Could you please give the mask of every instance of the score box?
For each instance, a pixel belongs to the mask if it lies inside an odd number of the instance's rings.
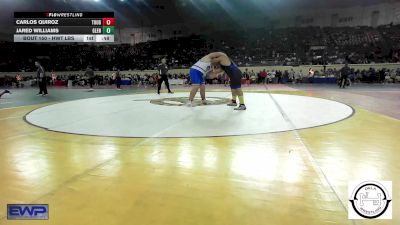
[[[83,42],[114,42],[114,35],[107,35],[96,34],[92,35],[83,35]]]
[[[96,42],[114,42],[114,35],[95,35],[96,37]]]
[[[84,35],[83,41],[86,42],[114,42],[114,35]]]
[[[114,26],[103,26],[103,34],[114,34]]]
[[[103,26],[114,26],[114,21],[115,23],[114,18],[103,18],[103,22],[102,20],[103,24]]]

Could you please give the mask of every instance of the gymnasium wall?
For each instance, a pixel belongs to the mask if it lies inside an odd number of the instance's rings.
[[[279,70],[283,71],[288,70],[289,72],[292,68],[295,72],[302,71],[304,75],[308,74],[308,71],[310,67],[315,71],[318,70],[323,70],[323,66],[319,65],[304,65],[295,67],[291,66],[267,66],[245,67],[239,67],[243,72],[247,67],[248,71],[252,70],[257,73],[265,69],[268,70]],[[364,69],[367,70],[372,67],[372,68],[379,69],[383,68],[390,69],[396,69],[400,68],[400,63],[385,63],[383,64],[350,64],[349,66],[352,68],[362,70]],[[35,77],[37,72],[0,72],[0,77],[9,76],[14,76],[18,74],[22,76],[31,76]],[[157,70],[146,70],[142,71],[120,71],[120,74],[124,75],[135,74],[143,75],[157,73]],[[85,71],[57,71],[55,75],[63,75],[76,74],[83,75]],[[181,73],[188,74],[189,69],[173,69],[168,72],[171,74],[179,74]],[[110,76],[114,71],[95,71],[96,75],[104,76],[108,75]],[[335,69],[333,68],[339,69],[344,65],[342,64],[337,64],[333,65],[327,65],[325,69]],[[46,75],[51,75],[48,71]]]

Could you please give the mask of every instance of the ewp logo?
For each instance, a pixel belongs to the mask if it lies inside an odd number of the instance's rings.
[[[8,204],[7,207],[7,219],[10,220],[48,220],[48,212],[49,214],[48,205],[46,204]]]

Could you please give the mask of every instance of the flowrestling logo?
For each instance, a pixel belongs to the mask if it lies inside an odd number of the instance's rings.
[[[365,182],[349,182],[348,189],[349,196],[348,213],[348,219],[392,219],[392,181],[367,181]]]
[[[49,216],[49,208],[47,204],[8,204],[7,207],[7,219],[10,220],[48,220]]]

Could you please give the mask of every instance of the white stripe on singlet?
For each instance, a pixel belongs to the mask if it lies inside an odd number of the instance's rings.
[[[201,72],[205,74],[210,71],[211,67],[211,64],[208,62],[199,61],[195,63],[192,67],[193,68],[200,71]]]

